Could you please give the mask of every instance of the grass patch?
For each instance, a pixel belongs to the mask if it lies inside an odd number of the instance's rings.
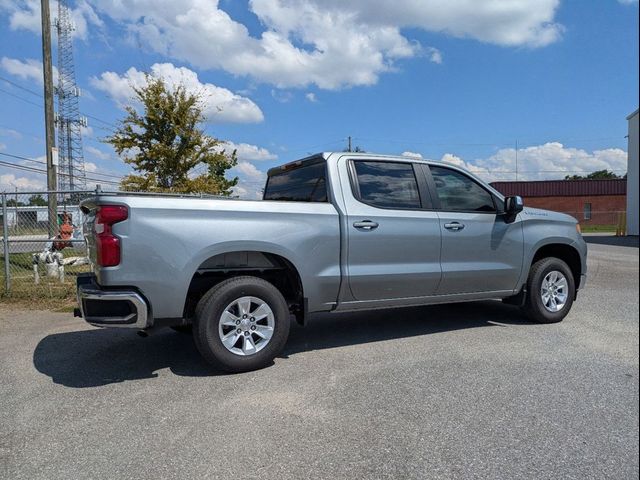
[[[616,233],[617,225],[584,225],[580,224],[582,233]]]
[[[9,294],[5,288],[5,277],[4,256],[0,256],[0,303],[17,305],[22,308],[37,309],[48,309],[56,311],[72,311],[76,303],[76,278],[77,274],[90,271],[89,265],[73,266],[65,266],[65,280],[62,284],[58,278],[51,278],[46,276],[46,270],[43,265],[39,270],[40,274],[40,283],[35,285],[32,262],[32,253],[25,252],[9,254],[11,287]],[[66,257],[83,255],[83,250],[65,250]]]

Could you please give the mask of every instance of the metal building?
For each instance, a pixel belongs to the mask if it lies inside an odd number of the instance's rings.
[[[639,199],[638,195],[639,183],[638,173],[639,165],[639,111],[638,109],[627,117],[628,125],[628,150],[627,185],[627,235],[639,235]]]
[[[561,180],[494,182],[491,185],[506,196],[519,195],[523,197],[526,206],[557,211],[569,214],[576,218],[582,226],[601,227],[610,227],[611,231],[622,225],[626,206],[626,192],[627,182],[623,179],[605,179],[603,180]]]

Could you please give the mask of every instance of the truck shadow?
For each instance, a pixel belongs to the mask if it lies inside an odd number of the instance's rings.
[[[606,245],[610,246],[633,247],[638,248],[640,245],[639,236],[631,236],[619,237],[609,234],[605,234],[603,235],[586,235],[583,237],[587,244],[591,244]]]
[[[32,361],[38,371],[50,377],[54,383],[74,388],[85,388],[102,386],[126,381],[156,378],[160,369],[169,368],[174,374],[182,376],[212,376],[225,374],[216,371],[206,364],[197,351],[190,335],[181,334],[168,329],[161,329],[143,340],[134,332],[126,330],[94,329],[53,334],[41,339],[34,352]],[[288,343],[281,357],[286,358],[301,352],[408,337],[433,334],[447,331],[501,325],[521,325],[527,323],[516,308],[496,302],[476,302],[464,304],[384,310],[372,312],[314,315],[305,328],[293,324]]]
[[[301,352],[359,344],[466,329],[491,326],[508,325],[523,325],[529,323],[516,307],[505,305],[497,301],[477,302],[406,308],[335,314],[317,314],[310,317],[306,326],[293,328],[282,356],[286,356]]]

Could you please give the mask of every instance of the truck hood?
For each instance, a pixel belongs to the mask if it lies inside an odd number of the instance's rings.
[[[532,219],[541,220],[547,220],[557,222],[572,224],[578,223],[576,219],[570,215],[554,211],[535,208],[529,207],[525,207],[521,214],[524,220]]]

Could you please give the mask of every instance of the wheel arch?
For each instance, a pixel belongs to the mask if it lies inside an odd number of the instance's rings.
[[[242,248],[236,244],[236,248],[213,252],[201,256],[198,264],[193,268],[185,298],[183,310],[183,318],[187,319],[192,318],[195,312],[195,307],[202,296],[214,286],[222,281],[236,276],[247,275],[258,277],[270,282],[281,292],[287,301],[291,311],[299,322],[303,323],[305,306],[303,283],[300,271],[291,259],[278,249],[246,246]]]
[[[553,257],[558,258],[566,263],[569,267],[572,273],[576,287],[576,290],[580,282],[580,278],[582,274],[582,260],[579,252],[575,247],[570,244],[554,242],[541,245],[535,250],[530,262],[529,268],[538,261],[543,258]]]

